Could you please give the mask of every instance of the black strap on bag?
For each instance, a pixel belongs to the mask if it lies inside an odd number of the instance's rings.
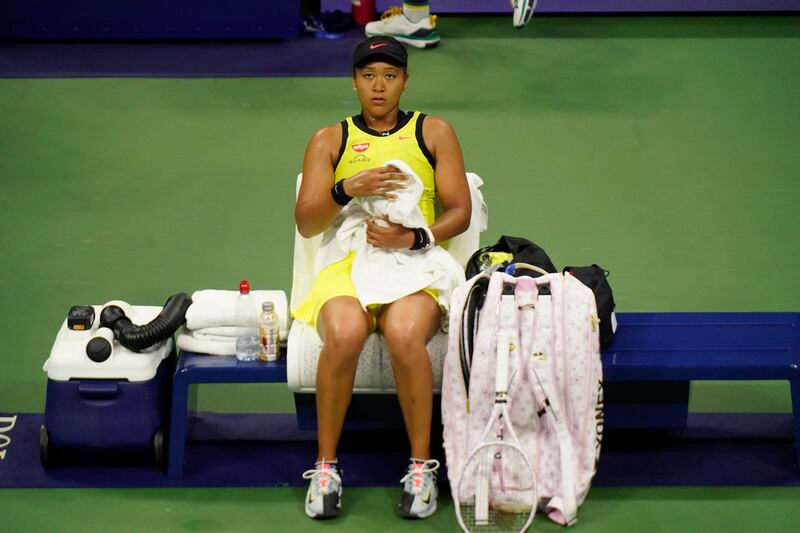
[[[475,281],[468,294],[462,311],[461,320],[461,329],[459,337],[459,347],[461,370],[467,396],[469,399],[469,389],[470,377],[474,347],[481,311],[487,294],[489,282],[489,276],[485,275]]]
[[[600,320],[600,343],[601,349],[607,348],[613,339],[616,327],[615,321],[612,317],[615,310],[615,304],[612,290],[607,280],[609,272],[596,264],[578,267],[568,266],[564,268],[563,273],[570,273],[585,285],[592,290],[595,296],[598,316]]]
[[[532,242],[524,238],[503,235],[496,244],[481,248],[472,255],[467,263],[466,274],[468,280],[477,274],[488,269],[492,264],[489,254],[499,252],[511,254],[514,258],[509,262],[518,263],[528,263],[539,267],[549,272],[554,273],[558,271],[544,249]],[[520,269],[515,276],[527,275],[533,277],[539,277],[541,273],[525,269]]]

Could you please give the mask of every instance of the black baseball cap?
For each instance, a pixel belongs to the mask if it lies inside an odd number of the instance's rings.
[[[374,36],[365,39],[358,43],[353,54],[353,67],[356,68],[360,67],[371,61],[383,61],[403,67],[407,66],[408,55],[405,46],[397,40],[391,37],[385,36]]]

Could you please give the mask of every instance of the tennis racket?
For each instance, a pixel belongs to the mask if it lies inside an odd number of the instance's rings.
[[[532,523],[536,510],[537,496],[535,474],[532,464],[520,445],[511,423],[507,407],[507,396],[510,352],[516,349],[512,344],[513,336],[509,330],[516,312],[516,305],[514,294],[501,296],[500,313],[500,332],[498,333],[494,407],[482,436],[467,458],[460,474],[454,497],[457,518],[462,529],[467,532],[524,532]]]
[[[466,406],[466,411],[470,412],[469,401],[469,395],[471,366],[475,340],[479,324],[480,312],[483,306],[488,288],[490,276],[497,267],[495,266],[480,275],[469,289],[461,315],[461,324],[459,340],[459,349],[460,363],[465,390]]]
[[[565,525],[573,525],[577,520],[577,505],[574,490],[574,466],[571,437],[568,428],[559,408],[556,395],[551,402],[549,391],[536,367],[540,365],[549,366],[549,364],[539,360],[538,356],[553,357],[554,354],[533,353],[531,347],[521,341],[523,357],[523,365],[528,381],[533,386],[533,393],[537,406],[537,416],[542,417],[547,415],[559,442],[559,459],[562,485],[561,496],[561,511]],[[516,284],[516,305],[519,309],[520,327],[535,331],[534,322],[539,318],[535,310],[537,304],[539,283],[531,277],[520,277]]]

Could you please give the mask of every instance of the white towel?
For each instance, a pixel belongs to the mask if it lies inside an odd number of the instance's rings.
[[[472,173],[467,173],[467,177],[471,193],[472,209],[470,224],[467,230],[463,233],[449,240],[448,248],[447,250],[457,261],[464,269],[471,255],[477,250],[480,239],[480,234],[487,229],[488,223],[488,209],[484,201],[480,188],[483,184],[483,180],[476,174]]]
[[[234,326],[220,326],[218,327],[212,327],[195,330],[186,329],[185,332],[200,341],[229,342],[236,339],[237,335],[237,328]],[[287,341],[286,336],[280,336],[280,345],[285,346]]]
[[[218,326],[214,327],[209,327],[188,331],[200,338],[207,336],[233,337],[237,337],[236,326]],[[189,329],[187,324],[187,330]]]
[[[180,350],[197,353],[215,355],[235,355],[235,340],[233,337],[228,341],[223,342],[210,340],[202,340],[195,337],[191,334],[184,331],[177,336],[177,345]]]
[[[394,166],[410,176],[405,188],[397,191],[397,199],[366,197],[357,197],[344,208],[332,225],[324,234],[315,265],[315,273],[328,265],[345,257],[350,250],[357,252],[352,269],[352,277],[358,298],[362,305],[389,303],[426,288],[438,290],[439,304],[446,313],[449,309],[449,301],[452,290],[464,281],[464,271],[449,253],[438,245],[426,250],[388,249],[374,247],[366,242],[366,220],[385,215],[393,222],[409,228],[428,227],[418,206],[423,190],[422,181],[405,162],[398,160],[385,162],[385,166]]]
[[[187,330],[186,332],[198,340],[224,342],[229,342],[237,337],[237,328],[234,326],[219,326],[217,327],[212,327],[195,330]]]
[[[193,293],[192,298],[193,303],[189,307],[186,313],[186,327],[190,330],[202,330],[206,328],[212,328],[230,326],[235,326],[235,304],[240,292],[231,290],[204,289]],[[288,334],[288,306],[286,292],[278,290],[256,290],[250,293],[260,311],[263,301],[273,301],[279,318],[281,338],[286,338]]]
[[[310,238],[303,238],[295,228],[291,300],[291,308],[295,309],[304,301],[311,290],[315,276],[319,270],[317,261],[320,257],[318,253],[324,233],[318,234]],[[473,252],[479,248],[480,233],[487,228],[488,220],[488,211],[480,188],[483,184],[483,180],[476,174],[467,172],[472,202],[472,213],[469,228],[465,232],[450,239],[447,250],[464,269]],[[302,172],[296,177],[296,197],[302,183]]]

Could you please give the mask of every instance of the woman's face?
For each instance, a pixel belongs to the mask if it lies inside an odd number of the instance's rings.
[[[382,62],[375,62],[354,70],[353,86],[357,93],[363,111],[373,116],[382,116],[399,107],[400,98],[407,85],[408,77],[405,68]]]

